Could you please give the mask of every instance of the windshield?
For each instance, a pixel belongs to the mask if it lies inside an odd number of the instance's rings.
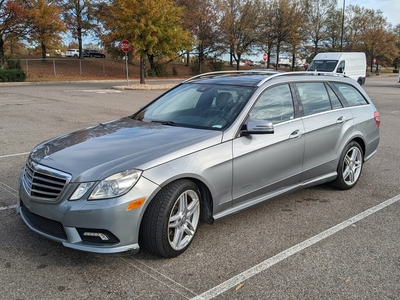
[[[171,90],[134,115],[133,119],[140,120],[146,122],[159,122],[167,125],[176,126],[183,126],[219,130],[223,129],[230,125],[236,118],[253,92],[254,88],[250,87],[227,85],[218,85],[190,83],[180,85],[176,88]]]
[[[333,72],[338,62],[338,60],[313,60],[310,65],[307,71],[316,71],[329,72]]]

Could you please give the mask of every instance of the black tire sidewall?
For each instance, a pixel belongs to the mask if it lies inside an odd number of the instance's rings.
[[[352,141],[346,146],[342,152],[337,169],[337,178],[332,182],[332,186],[338,189],[345,190],[347,190],[353,188],[357,183],[361,176],[363,165],[363,151],[360,145],[356,141]],[[343,176],[343,166],[346,155],[351,148],[354,148],[352,147],[357,147],[361,153],[362,161],[361,169],[360,171],[360,175],[354,183],[350,185],[345,182]]]
[[[140,243],[143,248],[149,252],[163,257],[170,258],[178,256],[185,251],[189,247],[193,240],[193,238],[183,249],[177,250],[173,249],[169,243],[168,228],[170,216],[172,210],[179,196],[187,190],[191,190],[195,191],[200,199],[201,195],[199,190],[196,184],[189,180],[183,179],[170,183],[161,190],[150,203],[143,217],[142,224],[140,230]]]

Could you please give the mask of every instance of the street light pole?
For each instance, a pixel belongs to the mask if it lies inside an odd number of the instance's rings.
[[[345,9],[345,0],[343,0],[342,16],[341,33],[341,37],[340,52],[342,52],[343,46],[343,41],[344,29],[344,25]]]

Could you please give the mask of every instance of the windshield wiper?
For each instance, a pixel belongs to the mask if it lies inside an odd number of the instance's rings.
[[[150,121],[153,123],[159,123],[163,125],[174,126],[181,126],[181,125],[172,121],[155,120],[154,120]]]

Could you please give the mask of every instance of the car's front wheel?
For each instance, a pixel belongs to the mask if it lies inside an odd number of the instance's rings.
[[[149,205],[143,217],[140,232],[140,246],[151,253],[168,258],[176,257],[185,251],[192,242],[199,224],[200,216],[200,193],[196,184],[189,180],[178,180],[164,187],[156,196]]]
[[[337,170],[338,175],[336,179],[332,182],[332,186],[339,189],[344,190],[350,189],[355,186],[360,177],[362,171],[363,163],[363,152],[361,146],[357,142],[353,141],[347,145],[342,154],[338,165]]]

